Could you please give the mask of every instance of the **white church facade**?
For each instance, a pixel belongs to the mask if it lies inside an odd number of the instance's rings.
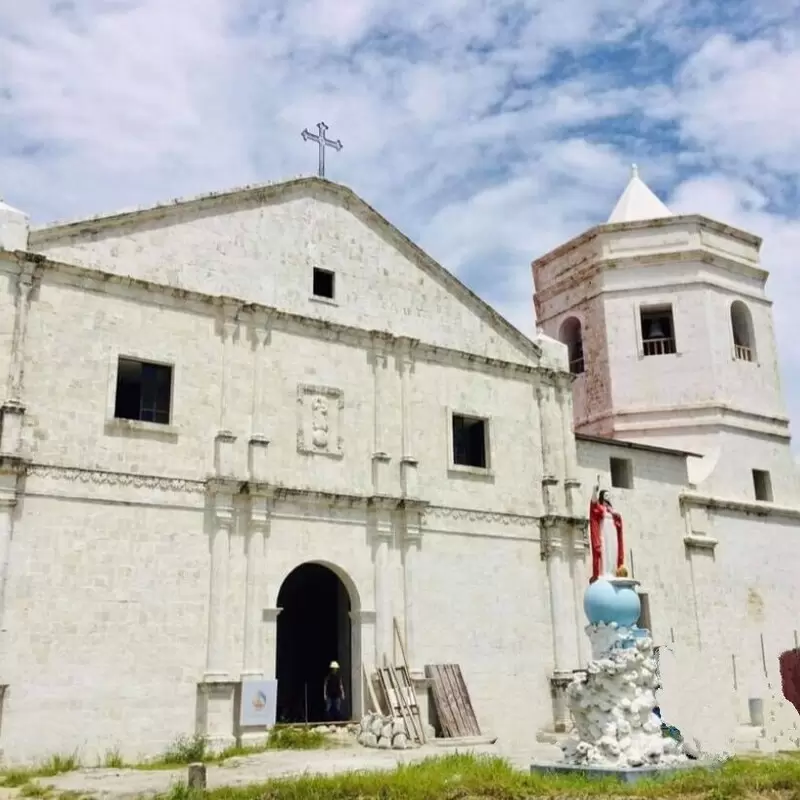
[[[700,735],[732,746],[795,747],[800,716],[781,694],[777,655],[797,646],[800,504],[757,238],[700,217],[672,217],[635,175],[608,225],[593,229],[533,263],[540,336],[526,338],[347,188],[311,177],[29,231],[25,216],[0,204],[0,748],[8,761],[28,761],[74,749],[88,760],[116,748],[129,760],[160,753],[179,735],[201,733],[221,747],[257,733],[237,726],[240,682],[250,676],[278,677],[280,715],[319,719],[324,671],[333,657],[343,665],[349,713],[357,718],[369,702],[362,672],[395,655],[394,624],[400,626],[419,695],[425,697],[424,664],[460,663],[481,728],[514,752],[567,727],[563,687],[589,659],[581,602],[589,573],[587,509],[594,482],[607,486],[624,520],[629,563],[646,599],[642,616],[673,661],[663,664],[666,717],[709,709]]]

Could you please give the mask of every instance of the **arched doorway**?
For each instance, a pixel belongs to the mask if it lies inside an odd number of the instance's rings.
[[[277,606],[282,609],[277,621],[276,672],[278,683],[277,712],[279,722],[320,722],[325,720],[323,684],[330,662],[334,660],[339,662],[345,690],[345,701],[342,708],[342,716],[348,720],[352,713],[352,692],[351,599],[347,587],[332,569],[320,563],[304,563],[293,570],[285,579],[278,593]]]

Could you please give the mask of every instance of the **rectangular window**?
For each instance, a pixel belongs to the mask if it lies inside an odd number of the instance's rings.
[[[771,477],[768,471],[753,469],[752,471],[755,496],[756,500],[766,502],[773,502],[773,495],[771,483]]]
[[[130,358],[119,357],[118,365],[114,417],[120,419],[133,420],[166,424],[170,423],[172,381],[172,366],[149,363]]]
[[[632,460],[622,458],[610,457],[610,468],[611,486],[616,488],[633,489],[633,465]]]
[[[454,414],[452,418],[453,461],[454,465],[484,469],[488,467],[487,451],[488,437],[488,425],[485,419]]]
[[[313,296],[329,299],[334,299],[335,287],[335,273],[331,271],[319,268],[314,268],[313,273]]]
[[[648,356],[656,356],[676,353],[676,347],[672,306],[668,305],[663,306],[640,308],[640,315],[643,349],[643,355]]]

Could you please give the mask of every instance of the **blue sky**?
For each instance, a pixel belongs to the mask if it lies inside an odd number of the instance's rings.
[[[324,118],[345,149],[328,157],[328,176],[350,186],[528,334],[534,333],[530,260],[606,217],[628,178],[630,162],[674,211],[702,213],[763,236],[762,262],[768,268],[790,414],[800,421],[800,323],[794,310],[800,299],[800,95],[800,0],[548,0],[436,0],[401,5],[393,0],[28,0],[0,4],[0,195],[39,222],[87,215],[260,181],[274,181],[316,171],[316,149],[300,138],[300,130]]]

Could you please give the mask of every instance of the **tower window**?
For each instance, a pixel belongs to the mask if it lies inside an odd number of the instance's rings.
[[[773,502],[773,496],[770,472],[763,470],[753,469],[752,471],[755,496],[756,500],[764,502]]]
[[[120,357],[118,363],[114,417],[118,419],[123,419],[157,423],[167,425],[170,421],[172,382],[172,366],[149,363],[130,358]]]
[[[453,414],[452,421],[453,465],[484,469],[488,467],[487,451],[488,427],[487,421],[479,418]]]
[[[568,317],[561,325],[559,333],[559,340],[568,347],[569,368],[571,373],[577,375],[584,373],[585,369],[585,364],[582,337],[582,328],[580,320],[575,317]]]
[[[734,358],[738,360],[752,362],[756,360],[754,331],[751,313],[746,304],[740,300],[736,300],[730,306],[730,318],[734,349]]]
[[[314,296],[327,299],[334,299],[335,283],[335,273],[331,271],[319,268],[314,268],[313,273],[313,285],[312,290]]]
[[[642,334],[643,354],[647,356],[656,356],[676,353],[673,313],[671,305],[641,308],[640,317]]]
[[[623,458],[610,457],[610,470],[611,486],[615,488],[620,488],[629,489],[633,488],[633,465],[632,460]]]

